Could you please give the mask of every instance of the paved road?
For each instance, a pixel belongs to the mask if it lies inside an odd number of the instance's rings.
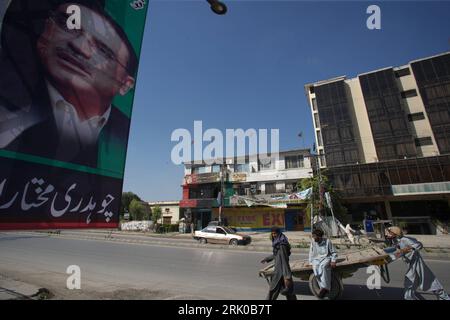
[[[261,299],[265,297],[267,286],[265,281],[257,276],[257,272],[262,265],[258,262],[267,254],[244,251],[214,249],[213,245],[207,248],[183,248],[121,243],[93,240],[80,240],[34,235],[7,233],[0,233],[0,274],[50,289],[60,299],[100,299],[104,298],[147,299]],[[351,278],[344,281],[345,287],[343,299],[400,299],[402,295],[402,281],[405,267],[400,260],[390,266],[392,282],[388,285],[382,284],[382,290],[368,290],[365,285],[368,275],[362,269]],[[450,290],[450,261],[428,260],[429,265],[447,289]],[[81,269],[81,290],[66,290],[67,270],[68,265],[78,265]],[[309,292],[307,283],[298,281],[295,288],[299,299],[314,299]],[[304,258],[304,255],[293,255],[294,259]],[[428,300],[433,296],[423,295]]]

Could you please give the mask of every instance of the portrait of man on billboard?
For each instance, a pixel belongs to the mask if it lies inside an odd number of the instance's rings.
[[[28,1],[27,12],[23,11],[23,1],[12,0],[6,12],[1,27],[0,69],[0,149],[92,167],[97,167],[100,138],[108,145],[119,145],[126,150],[130,119],[112,103],[115,97],[126,95],[134,86],[138,63],[136,54],[127,36],[118,23],[107,14],[100,1]],[[69,6],[76,5],[80,10],[80,25],[76,28],[69,28],[67,21],[71,16]]]

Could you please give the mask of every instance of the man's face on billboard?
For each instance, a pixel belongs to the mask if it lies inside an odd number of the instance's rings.
[[[117,33],[107,19],[100,14],[86,7],[79,5],[81,13],[81,29],[69,30],[66,24],[70,15],[65,12],[69,4],[63,4],[53,11],[46,23],[45,29],[38,41],[38,50],[40,58],[51,81],[57,88],[61,86],[69,88],[75,92],[81,92],[100,99],[108,99],[119,93],[123,95],[134,85],[134,79],[129,75],[126,67],[129,59],[129,52],[125,43]]]

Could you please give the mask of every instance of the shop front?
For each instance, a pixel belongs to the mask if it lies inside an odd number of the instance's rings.
[[[227,221],[228,225],[233,227],[240,231],[260,231],[265,232],[270,230],[272,226],[276,226],[285,231],[302,231],[309,226],[309,222],[305,220],[304,207],[295,207],[286,209],[267,207],[236,207],[224,208],[222,215],[222,220]],[[212,208],[212,216],[213,220],[218,220],[219,212],[218,208]]]

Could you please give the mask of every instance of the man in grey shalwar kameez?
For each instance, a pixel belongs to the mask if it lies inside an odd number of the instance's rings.
[[[290,245],[286,236],[277,227],[273,227],[272,230],[271,235],[273,251],[273,255],[267,257],[260,262],[263,263],[269,262],[274,260],[274,272],[271,278],[269,292],[265,300],[276,300],[280,293],[286,296],[287,300],[297,300],[294,290],[292,276],[292,274],[289,263]]]
[[[450,300],[448,295],[441,284],[433,273],[425,263],[419,251],[423,248],[422,243],[413,238],[405,237],[402,230],[398,227],[391,227],[386,230],[386,236],[398,249],[395,254],[397,258],[402,257],[404,262],[408,264],[408,269],[405,276],[404,287],[405,287],[404,300],[419,300],[416,294],[417,287],[422,291],[434,293],[440,300]]]
[[[311,241],[309,256],[309,262],[313,267],[314,276],[315,275],[319,285],[320,289],[319,298],[324,298],[327,293],[331,290],[331,268],[336,268],[337,253],[332,243],[329,239],[323,238],[323,231],[318,229],[317,229],[312,232],[313,241]]]

